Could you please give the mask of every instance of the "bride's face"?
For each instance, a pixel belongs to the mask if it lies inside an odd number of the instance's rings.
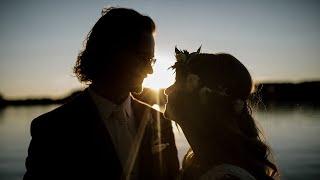
[[[198,93],[192,92],[187,91],[184,84],[180,84],[176,82],[176,83],[169,87],[165,90],[165,94],[167,95],[167,103],[166,105],[164,114],[166,118],[170,119],[175,121],[181,125],[182,121],[186,121],[191,118],[196,114],[196,110],[198,106]]]
[[[170,119],[175,120],[177,119],[177,110],[179,110],[180,105],[183,100],[182,93],[182,89],[176,83],[165,89],[165,93],[167,96],[167,102],[165,106],[165,111],[164,113],[165,117]]]

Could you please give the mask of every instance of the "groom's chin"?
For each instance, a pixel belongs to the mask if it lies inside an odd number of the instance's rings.
[[[139,86],[135,86],[131,88],[131,92],[137,94],[138,94],[142,93],[143,89],[142,85],[137,85]]]

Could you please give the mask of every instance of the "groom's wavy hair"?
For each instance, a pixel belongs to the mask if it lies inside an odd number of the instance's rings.
[[[102,15],[88,34],[86,40],[84,41],[85,47],[78,55],[76,63],[73,70],[80,82],[89,83],[99,78],[102,74],[108,73],[112,76],[112,72],[117,70],[115,66],[119,63],[116,56],[130,51],[134,51],[141,39],[143,34],[148,33],[153,34],[156,28],[154,21],[150,17],[143,15],[132,9],[123,8],[109,7],[102,10]]]
[[[217,137],[225,150],[224,152],[228,158],[239,158],[246,162],[244,166],[256,179],[263,180],[269,180],[278,178],[278,171],[277,167],[273,162],[271,151],[269,147],[264,141],[263,135],[257,126],[252,114],[252,110],[251,106],[258,101],[252,101],[257,97],[255,93],[253,93],[253,82],[249,72],[241,62],[231,55],[221,53],[223,54],[199,54],[192,57],[189,62],[189,71],[199,76],[202,84],[213,90],[221,90],[222,86],[227,96],[216,93],[210,93],[206,107],[208,116],[213,126],[218,126],[211,132],[215,133],[213,137]],[[236,112],[234,106],[234,102],[238,100],[244,101],[244,106],[240,112]],[[184,165],[186,166],[194,161],[192,157],[194,153],[190,152],[185,156]],[[230,130],[227,124],[236,122],[238,128]],[[233,154],[237,154],[238,151],[241,157],[232,157]],[[214,117],[213,121],[210,117]]]

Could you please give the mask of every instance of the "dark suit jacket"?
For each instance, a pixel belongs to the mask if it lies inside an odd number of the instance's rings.
[[[68,103],[52,111],[42,115],[32,121],[31,128],[31,133],[32,139],[29,146],[26,162],[26,172],[24,176],[24,180],[36,179],[120,179],[122,171],[122,167],[115,151],[112,141],[104,124],[99,116],[97,108],[86,90]],[[177,151],[172,130],[171,122],[161,116],[161,139],[162,143],[169,143],[169,146],[160,153],[152,153],[152,147],[157,137],[157,123],[153,120],[148,121],[144,134],[138,155],[139,161],[138,165],[140,174],[139,179],[175,179],[178,173],[179,165],[177,155]],[[150,107],[136,100],[132,101],[136,120],[139,124],[143,115]],[[151,109],[153,119],[157,118],[157,111]]]

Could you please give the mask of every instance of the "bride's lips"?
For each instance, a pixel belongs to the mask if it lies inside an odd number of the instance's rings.
[[[164,116],[169,119],[174,120],[175,105],[173,104],[171,103],[173,103],[172,99],[168,100],[167,98],[167,104],[166,102],[165,107]]]
[[[165,94],[165,104],[169,103],[168,102],[168,98],[169,99],[168,95]]]
[[[173,103],[174,101],[175,103],[175,96],[174,96],[171,94],[167,95],[166,96],[166,103],[165,101],[167,107],[170,103],[170,107]]]

